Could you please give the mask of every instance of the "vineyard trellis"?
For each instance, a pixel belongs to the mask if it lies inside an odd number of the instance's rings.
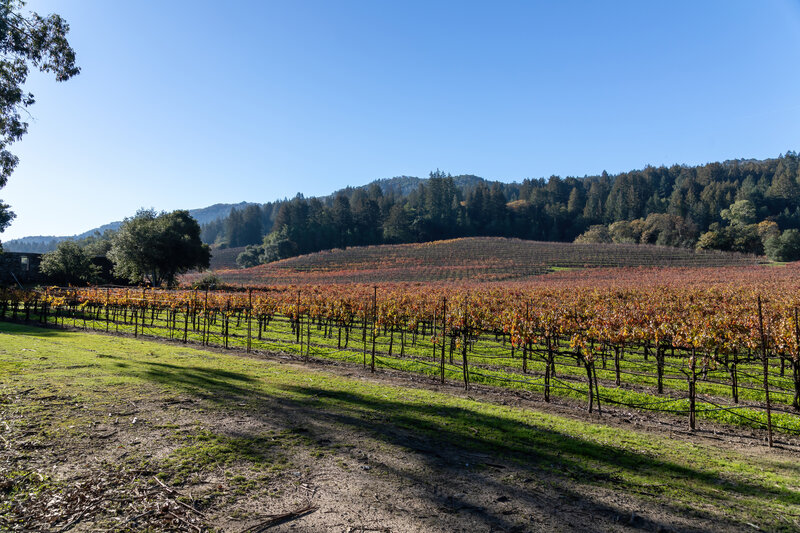
[[[427,374],[445,383],[446,379],[463,381],[465,387],[480,384],[535,391],[548,403],[553,396],[584,397],[589,411],[602,414],[602,404],[685,415],[693,431],[699,417],[767,429],[770,446],[773,430],[800,434],[800,327],[796,291],[767,292],[768,286],[740,288],[729,285],[639,287],[629,286],[587,287],[527,285],[490,286],[409,284],[383,287],[368,285],[332,285],[321,287],[278,287],[232,291],[166,290],[123,288],[54,288],[26,291],[9,289],[0,291],[0,318],[163,338],[249,351],[272,350],[357,362],[372,370],[390,368]]]

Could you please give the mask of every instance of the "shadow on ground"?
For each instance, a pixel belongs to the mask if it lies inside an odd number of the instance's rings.
[[[766,498],[790,506],[800,505],[800,494],[776,486],[722,477],[709,472],[567,434],[533,423],[507,419],[493,414],[455,406],[427,405],[342,389],[289,384],[280,386],[277,395],[260,391],[260,381],[246,374],[198,366],[183,366],[154,362],[138,362],[119,371],[205,398],[221,410],[236,411],[256,419],[268,420],[288,429],[307,428],[312,437],[336,442],[343,427],[412,454],[420,463],[443,474],[445,478],[493,492],[500,502],[511,496],[524,516],[540,516],[544,523],[555,528],[601,531],[623,527],[657,531],[746,530],[742,523],[724,517],[730,512],[711,513],[671,504],[671,493],[690,487],[689,499],[723,509],[757,506],[757,500]],[[521,530],[520,522],[504,514],[503,506],[489,501],[477,501],[468,490],[458,494],[434,483],[418,469],[376,465],[385,472],[408,480],[444,513],[464,513],[477,530]],[[644,508],[654,512],[632,513],[629,506],[610,502],[640,501]],[[514,473],[520,481],[512,486],[500,479]],[[248,409],[237,408],[235,402],[247,402]],[[686,521],[673,524],[671,517]],[[615,492],[620,498],[608,497]]]

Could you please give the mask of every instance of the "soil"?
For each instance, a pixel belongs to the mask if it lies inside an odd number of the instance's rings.
[[[0,471],[29,470],[59,480],[58,488],[28,502],[30,513],[40,513],[24,530],[61,531],[135,530],[222,531],[366,532],[615,531],[753,531],[753,525],[709,520],[708,514],[677,511],[669,502],[623,491],[612,480],[606,485],[581,483],[567,475],[556,475],[518,463],[448,447],[388,423],[377,424],[370,418],[343,425],[335,414],[325,415],[312,408],[278,401],[221,408],[219,403],[187,395],[146,395],[131,402],[125,399],[99,413],[96,406],[84,404],[78,399],[39,390],[18,392],[1,406],[13,431],[3,433],[7,445],[0,453]],[[281,353],[257,353],[244,356],[322,370],[353,379],[448,393],[481,401],[538,410],[686,441],[760,454],[800,457],[800,439],[780,434],[775,437],[775,448],[766,447],[766,432],[699,421],[700,429],[690,433],[685,418],[603,406],[602,415],[587,413],[581,402],[558,398],[546,403],[534,394],[473,385],[467,392],[457,383],[440,384],[430,378],[383,369],[373,374],[359,366],[320,360],[305,361]],[[182,436],[209,430],[235,438],[273,434],[270,459],[281,465],[264,478],[234,466],[218,465],[164,480],[155,478],[172,452],[188,442]],[[75,431],[53,444],[38,436],[66,410],[71,411],[77,421]],[[37,426],[16,427],[14,405],[32,405],[42,408]],[[380,427],[392,434],[376,435],[358,428]],[[0,529],[16,527],[0,522]]]

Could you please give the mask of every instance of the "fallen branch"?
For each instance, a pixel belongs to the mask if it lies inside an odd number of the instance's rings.
[[[198,526],[194,524],[188,522],[182,518],[171,511],[168,511],[170,515],[171,515],[180,522],[190,527],[191,527],[200,533],[202,532],[202,529]]]
[[[318,510],[318,506],[308,505],[310,506],[286,513],[275,515],[267,515],[271,518],[265,521],[245,529],[240,533],[260,533],[274,526],[282,524],[286,522],[306,515]]]
[[[193,512],[206,519],[206,515],[193,507],[178,500],[173,498],[168,498],[168,500],[181,506]],[[152,476],[162,487],[170,493],[177,496],[181,496],[181,494],[166,485],[159,479],[156,476]]]

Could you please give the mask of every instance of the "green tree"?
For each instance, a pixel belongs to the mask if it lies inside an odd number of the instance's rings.
[[[241,268],[249,268],[261,264],[260,256],[264,253],[264,247],[256,245],[247,245],[244,251],[239,254],[236,259],[236,264]]]
[[[593,181],[590,186],[586,202],[584,207],[583,214],[584,218],[590,221],[596,222],[601,220],[603,215],[603,207],[607,191],[605,188],[604,184],[598,181]],[[604,170],[604,175],[607,180],[607,175]]]
[[[695,246],[696,250],[731,250],[733,244],[730,232],[727,228],[721,228],[718,223],[713,223],[707,232],[703,233],[699,238]]]
[[[603,225],[593,225],[585,232],[577,237],[574,242],[579,243],[591,244],[594,243],[612,243],[612,238],[607,226]]]
[[[22,113],[35,102],[34,95],[24,91],[22,87],[27,79],[31,65],[46,73],[53,73],[57,81],[66,81],[81,71],[75,64],[75,55],[66,38],[70,26],[58,15],[42,16],[36,13],[21,14],[24,2],[20,0],[0,0],[0,188],[5,186],[9,177],[18,163],[18,158],[8,150],[9,145],[17,141],[27,132],[28,124],[22,119]],[[14,217],[7,204],[0,201],[0,233],[4,231]]]
[[[755,222],[757,217],[756,206],[749,200],[743,199],[745,200],[738,200],[727,208],[722,210],[720,215],[723,219],[728,220],[731,225],[735,226],[751,224]]]
[[[581,187],[575,186],[571,190],[567,205],[567,210],[570,215],[574,217],[580,215],[584,211],[586,201],[585,196]]]
[[[298,251],[297,244],[289,238],[288,227],[284,225],[279,229],[270,233],[264,237],[261,255],[258,258],[259,263],[267,263],[279,260],[290,256],[297,255]]]
[[[621,221],[615,222],[608,227],[611,238],[614,243],[628,243],[639,244],[644,226],[644,219],[636,219],[632,221]]]
[[[765,220],[757,224],[757,232],[760,238],[764,241],[771,237],[780,235],[778,224],[773,221],[769,220]]]
[[[764,245],[766,254],[772,261],[795,261],[800,259],[800,231],[793,229],[788,229],[779,236],[773,236],[767,239]]]
[[[148,282],[154,286],[174,285],[178,274],[197,268],[203,269],[209,266],[210,248],[200,240],[200,228],[196,220],[189,215],[188,211],[180,210],[169,213],[158,213],[152,210],[139,210],[136,215],[125,219],[119,230],[112,240],[112,245],[108,255],[115,266],[114,271],[116,275],[126,278],[135,283]]]
[[[388,217],[383,227],[384,238],[387,242],[396,243],[409,242],[412,236],[411,227],[411,218],[409,212],[400,204],[394,204],[391,209]]]
[[[263,238],[261,208],[257,205],[253,204],[247,206],[241,210],[233,209],[225,221],[225,232],[227,239],[227,243],[229,247],[238,247],[257,244],[261,242]]]
[[[93,264],[89,255],[75,241],[64,241],[59,243],[56,250],[43,255],[39,268],[41,272],[50,278],[53,282],[63,285],[81,285],[95,282],[99,274],[99,267]]]
[[[353,220],[349,198],[343,194],[339,194],[334,199],[331,209],[331,215],[333,226],[336,231],[333,244],[344,249],[349,243],[349,238],[353,228]]]
[[[381,243],[381,239],[380,226],[381,228],[380,211],[380,207],[378,202],[369,197],[367,193],[361,189],[357,189],[351,201],[351,208],[354,230],[354,240],[353,244],[358,245]]]
[[[690,221],[675,215],[654,213],[645,218],[640,242],[643,244],[654,244],[663,246],[686,247],[693,247],[697,240],[697,227]]]

